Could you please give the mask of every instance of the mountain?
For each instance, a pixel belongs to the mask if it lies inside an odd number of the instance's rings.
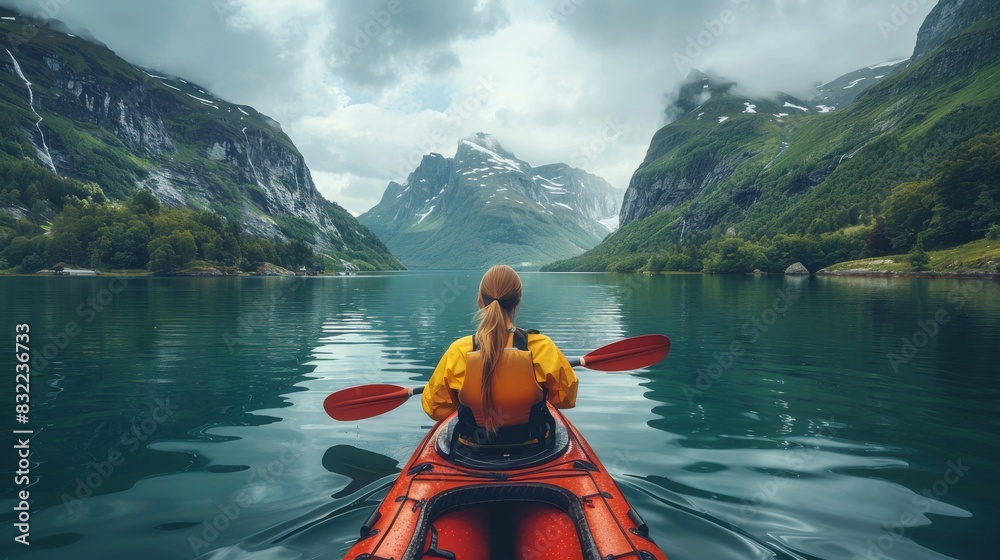
[[[58,177],[96,185],[108,199],[119,202],[138,190],[149,190],[165,205],[216,212],[246,233],[276,241],[301,240],[333,259],[362,268],[389,269],[401,267],[377,237],[339,206],[324,199],[317,190],[302,156],[277,122],[249,106],[231,103],[184,79],[133,66],[102,45],[60,31],[58,22],[37,28],[31,19],[4,11],[0,34],[12,38],[10,49],[0,52],[0,127],[5,132],[4,160],[8,166],[26,156]],[[21,199],[8,206],[8,212],[23,217],[31,204],[20,191]],[[55,198],[53,211],[40,213],[43,223],[62,205]]]
[[[899,70],[905,69],[910,64],[910,59],[885,62],[862,68],[821,85],[817,86],[809,103],[821,112],[827,112],[848,106],[852,103],[862,94],[870,88]]]
[[[1000,219],[1000,98],[1000,17],[988,0],[941,0],[921,28],[912,60],[891,66],[848,105],[826,106],[820,98],[801,102],[783,95],[772,99],[748,98],[734,84],[695,73],[681,86],[665,113],[667,123],[655,134],[645,158],[632,177],[621,211],[621,227],[599,246],[580,257],[552,265],[552,270],[694,270],[739,272],[756,269],[779,271],[799,260],[812,271],[840,261],[909,250],[922,242],[930,249],[953,246],[982,238]],[[829,83],[826,91],[844,88],[879,67],[870,67]]]
[[[500,263],[523,267],[534,267],[579,254],[596,245],[612,230],[605,223],[614,223],[622,196],[603,179],[564,164],[553,164],[534,168],[504,149],[493,136],[480,133],[459,142],[454,159],[434,153],[426,155],[404,184],[390,182],[378,205],[359,217],[359,221],[371,228],[408,267],[423,269],[473,269]]]
[[[933,51],[979,22],[984,22],[995,18],[996,10],[995,2],[979,0],[942,0],[931,11],[923,23],[919,31],[912,59],[917,60]]]

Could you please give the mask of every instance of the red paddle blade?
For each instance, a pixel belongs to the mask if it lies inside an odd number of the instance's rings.
[[[408,389],[400,386],[384,384],[372,384],[343,389],[328,396],[324,402],[324,409],[329,416],[340,421],[350,421],[368,418],[379,415],[392,410],[403,404],[412,395]]]
[[[584,367],[591,369],[603,371],[624,371],[638,369],[649,366],[658,362],[666,357],[670,348],[670,341],[667,336],[656,334],[649,334],[625,339],[600,348],[589,353],[583,357]]]

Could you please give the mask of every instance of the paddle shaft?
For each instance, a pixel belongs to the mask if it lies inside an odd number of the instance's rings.
[[[374,402],[378,402],[385,400],[385,396],[370,396],[372,397],[359,398],[353,401],[355,404],[366,404]],[[411,396],[421,394],[424,389],[423,385],[420,387],[409,388],[408,391]],[[583,365],[583,358],[569,361],[571,366],[575,367]]]
[[[351,421],[374,416],[387,412],[401,405],[411,397],[422,393],[424,387],[407,388],[393,385],[374,384],[345,389],[330,395],[324,402],[324,409],[332,418],[343,421]],[[582,357],[569,361],[571,367],[582,366],[605,371],[618,371],[643,367],[663,359],[669,350],[669,339],[661,335],[644,335],[619,341],[593,351]]]

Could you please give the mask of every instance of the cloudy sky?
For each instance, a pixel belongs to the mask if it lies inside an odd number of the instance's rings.
[[[304,155],[321,193],[357,214],[377,203],[389,180],[404,180],[425,152],[454,155],[456,140],[479,131],[493,133],[508,150],[534,166],[563,161],[604,177],[615,186],[625,188],[660,123],[664,96],[694,67],[737,80],[751,91],[805,94],[814,83],[828,81],[860,67],[910,56],[920,24],[937,0],[142,0],[0,0],[0,4],[29,14],[59,19],[81,34],[84,29],[131,62],[189,79],[231,102],[251,105],[278,120]]]

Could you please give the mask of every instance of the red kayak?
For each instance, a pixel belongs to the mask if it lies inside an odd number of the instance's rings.
[[[438,423],[422,441],[381,504],[362,526],[360,538],[345,556],[346,560],[405,560],[425,558],[464,560],[499,558],[562,560],[667,559],[650,537],[648,529],[577,429],[557,410],[549,406],[556,427],[547,445],[485,453],[462,445],[454,438],[456,414]]]

